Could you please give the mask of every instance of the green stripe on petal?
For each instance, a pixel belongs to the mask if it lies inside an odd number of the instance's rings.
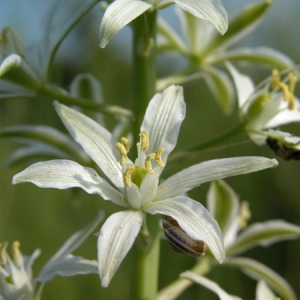
[[[263,157],[248,156],[250,157],[240,157],[219,159],[207,161],[187,168],[177,173],[170,177],[161,184],[158,191],[157,199],[164,199],[172,197],[176,195],[181,195],[203,183],[217,180],[233,176],[250,173],[277,166],[278,162],[274,159],[270,159]]]
[[[138,0],[118,0],[110,4],[105,13],[100,26],[100,47],[104,48],[113,36],[120,30],[147,10],[153,6],[146,2]]]
[[[204,241],[207,245],[213,254],[220,263],[224,260],[225,256],[224,244],[221,231],[217,223],[203,205],[187,197],[180,196],[152,203],[145,211],[151,214],[160,214],[169,216],[175,219],[179,225],[192,239]]]
[[[98,241],[98,259],[99,273],[103,287],[107,287],[122,261],[132,246],[140,230],[143,220],[143,214],[139,211],[123,211],[121,212],[115,213],[108,218],[100,230]]]

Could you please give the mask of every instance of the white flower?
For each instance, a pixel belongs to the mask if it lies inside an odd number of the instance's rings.
[[[0,245],[0,300],[4,300],[8,299],[13,300],[27,299],[31,299],[33,295],[33,286],[31,270],[31,266],[34,260],[38,257],[40,252],[39,250],[35,250],[31,257],[26,257],[22,255],[19,249],[20,243],[15,241],[12,246],[12,260],[6,251],[7,244]]]
[[[104,200],[109,200],[123,207],[123,211],[115,213],[108,218],[101,229],[98,239],[98,255],[99,271],[102,282],[102,286],[106,287],[135,240],[144,221],[145,213],[154,214],[160,214],[172,217],[179,225],[192,239],[204,241],[218,261],[222,262],[224,258],[224,247],[220,228],[207,210],[198,202],[191,199],[184,194],[202,183],[230,176],[247,173],[275,166],[277,161],[259,157],[244,157],[214,160],[194,165],[181,171],[161,183],[159,179],[169,154],[175,147],[180,127],[185,115],[185,107],[182,88],[178,86],[171,86],[162,93],[155,95],[149,103],[141,128],[140,141],[137,145],[138,151],[138,158],[133,162],[127,156],[130,147],[128,140],[124,138],[119,142],[115,141],[111,133],[91,119],[78,112],[59,103],[55,103],[58,114],[73,137],[82,146],[85,151],[95,162],[106,176],[109,181],[99,176],[94,169],[84,167],[71,160],[55,160],[36,163],[14,176],[12,183],[31,182],[40,187],[50,187],[62,189],[73,187],[79,187],[91,194],[98,193]]]
[[[227,14],[220,0],[150,0],[146,1],[138,0],[116,0],[110,4],[106,10],[100,26],[100,47],[104,48],[113,36],[120,30],[132,21],[147,11],[151,11],[165,7],[167,5],[175,3],[177,5],[182,9],[197,17],[198,18],[210,21],[220,33],[224,34],[226,32],[228,25],[228,19]]]
[[[299,138],[290,136],[290,134],[272,129],[293,122],[300,122],[300,102],[294,95],[294,87],[297,79],[295,75],[290,74],[281,82],[278,72],[274,70],[271,79],[256,89],[252,81],[249,77],[238,72],[229,62],[227,65],[233,78],[236,87],[241,120],[245,123],[245,128],[250,137],[256,144],[261,145],[267,142],[268,137],[279,142],[290,146],[299,144]]]

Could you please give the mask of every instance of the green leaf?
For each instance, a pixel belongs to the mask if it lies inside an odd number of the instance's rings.
[[[235,49],[230,51],[222,52],[216,54],[208,58],[207,63],[212,64],[218,64],[227,61],[248,63],[251,65],[255,64],[261,66],[270,68],[274,68],[282,70],[283,69],[290,68],[294,66],[294,62],[287,56],[280,52],[270,48],[266,47],[258,47],[253,49],[249,48],[243,48]]]
[[[222,264],[225,265],[233,266],[238,268],[249,276],[257,280],[263,280],[267,283],[280,295],[282,299],[287,300],[296,300],[297,298],[294,292],[289,284],[285,279],[275,272],[268,267],[255,260],[247,258],[227,258]]]
[[[252,4],[245,8],[234,18],[229,22],[229,26],[228,30],[224,36],[216,35],[203,51],[202,54],[204,57],[215,51],[216,48],[221,47],[226,47],[240,39],[249,33],[258,23],[264,16],[272,3],[272,0],[265,0],[267,1]]]
[[[229,185],[227,185],[224,181],[220,180],[211,183],[208,193],[207,197],[207,201],[208,209],[212,214],[218,223],[224,236],[226,234],[227,230],[235,219],[239,211],[239,202],[238,197]]]
[[[227,75],[223,72],[215,68],[211,67],[205,67],[203,76],[207,83],[218,104],[225,114],[229,114],[232,112],[234,105],[234,89],[231,81]]]
[[[257,245],[268,246],[273,243],[289,239],[294,239],[300,237],[300,227],[280,220],[270,221],[260,223],[256,223],[250,226],[240,234],[234,243],[227,248],[227,255],[231,255],[239,253],[244,251]]]
[[[29,144],[33,145],[39,143],[43,144],[43,147],[40,148],[41,152],[40,153],[41,155],[49,153],[55,149],[61,153],[65,153],[65,157],[74,159],[85,164],[89,163],[91,161],[90,159],[79,146],[78,144],[73,141],[70,137],[55,129],[51,127],[45,126],[23,125],[17,125],[15,126],[11,126],[5,127],[0,130],[0,138],[2,137],[15,138],[20,141]],[[28,152],[23,154],[25,158],[33,148]],[[49,145],[49,151],[44,152]],[[20,159],[19,153],[17,158]],[[52,149],[50,152],[50,148]],[[36,151],[37,149],[33,150]]]

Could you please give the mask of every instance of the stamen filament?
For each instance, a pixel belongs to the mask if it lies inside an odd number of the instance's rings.
[[[19,241],[15,241],[12,245],[12,252],[14,261],[17,266],[22,266],[23,264],[23,258],[22,256],[19,247],[20,249],[20,243]]]

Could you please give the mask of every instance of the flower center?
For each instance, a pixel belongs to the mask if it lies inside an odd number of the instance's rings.
[[[143,157],[143,165],[141,166],[134,165],[130,165],[125,169],[123,177],[125,185],[130,187],[132,182],[136,184],[139,188],[143,180],[143,179],[147,173],[154,174],[153,166],[153,162],[160,167],[164,167],[165,165],[162,160],[161,156],[165,149],[162,147],[158,148],[155,153],[147,153],[150,143],[149,139],[149,135],[147,131],[142,131],[140,134],[140,142],[137,144],[139,148],[139,157],[137,158]],[[121,166],[125,165],[128,159],[127,155],[130,149],[130,145],[129,140],[123,137],[120,142],[116,143],[116,147],[120,154],[119,159]]]
[[[284,100],[288,102],[288,107],[291,111],[292,110],[296,108],[296,102],[295,98],[294,93],[295,86],[298,79],[294,74],[290,73],[288,77],[284,81],[286,82],[281,81],[280,78],[278,70],[273,70],[272,73],[271,89],[275,89],[279,88],[282,92]]]

